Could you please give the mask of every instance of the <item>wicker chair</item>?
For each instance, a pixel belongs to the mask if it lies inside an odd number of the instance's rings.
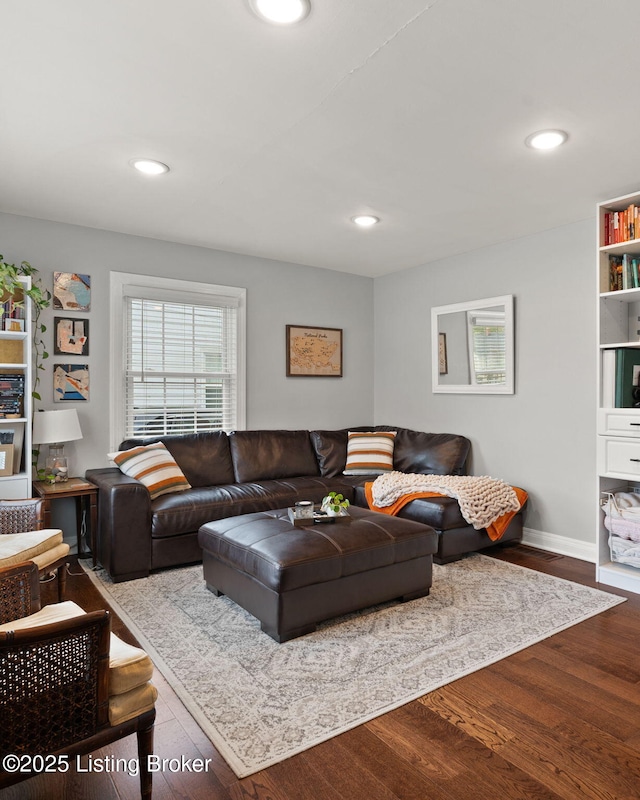
[[[62,541],[62,531],[53,530],[39,534],[44,529],[43,501],[40,497],[21,500],[0,500],[0,534],[11,534],[11,541],[0,542],[0,568],[12,565],[30,559],[36,563],[41,581],[57,574],[58,582],[58,600],[63,600],[65,592],[69,545]],[[18,535],[25,534],[24,538]]]
[[[123,682],[122,674],[115,680],[113,672],[119,669],[120,656],[114,656],[115,665],[110,665],[110,648],[114,650],[114,639],[123,647],[149,658],[139,648],[131,648],[110,635],[110,620],[108,611],[84,612],[71,602],[48,606],[40,611],[38,571],[33,561],[0,570],[0,617],[18,615],[0,630],[0,760],[7,754],[63,756],[72,767],[77,756],[86,754],[133,733],[137,735],[141,796],[150,799],[152,778],[148,768],[148,758],[153,752],[156,689],[144,677],[130,693],[135,702],[123,711],[125,693],[115,697],[110,693],[116,680]],[[69,608],[74,616],[51,624],[21,619],[32,614],[37,618],[49,611],[60,618]],[[0,787],[6,787],[30,777],[38,771],[37,767],[32,773],[0,773]],[[114,713],[120,714],[121,720],[113,722]],[[134,668],[140,673],[140,656]]]

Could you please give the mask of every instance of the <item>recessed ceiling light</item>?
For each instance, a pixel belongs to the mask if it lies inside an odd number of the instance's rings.
[[[310,4],[310,0],[248,0],[252,9],[258,16],[267,21],[277,24],[285,25],[294,24],[305,18],[309,13],[311,8]]]
[[[137,170],[147,175],[157,175],[169,172],[169,167],[165,164],[156,160],[144,159],[132,159],[129,163]]]
[[[353,217],[352,221],[357,225],[365,228],[370,227],[380,222],[380,220],[378,217],[371,215],[359,215]]]
[[[530,147],[535,149],[546,150],[553,149],[563,144],[568,138],[568,134],[560,130],[544,130],[533,133],[525,139],[525,144]]]

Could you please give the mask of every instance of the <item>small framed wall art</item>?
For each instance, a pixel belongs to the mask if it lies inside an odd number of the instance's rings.
[[[60,310],[89,311],[91,303],[91,279],[89,275],[77,273],[59,272],[54,272],[52,309]]]
[[[53,393],[55,402],[74,401],[88,401],[89,397],[89,369],[88,364],[67,364],[54,364],[53,371]]]
[[[85,318],[80,318],[74,319],[59,317],[54,317],[54,354],[59,355],[79,355],[86,356],[89,352],[89,320]]]
[[[287,377],[303,376],[308,377],[343,377],[342,329],[308,326],[286,325],[286,373]]]
[[[6,318],[4,321],[4,330],[12,332],[24,332],[25,321],[24,319],[12,318]]]

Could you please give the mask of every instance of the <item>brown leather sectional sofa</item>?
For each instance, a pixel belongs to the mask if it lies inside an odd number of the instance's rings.
[[[242,514],[284,508],[304,499],[318,502],[331,490],[340,491],[355,504],[365,508],[364,483],[373,477],[344,475],[348,430],[396,430],[394,469],[408,473],[463,474],[471,443],[465,437],[452,434],[432,434],[390,426],[364,426],[335,431],[273,430],[214,432],[142,440],[128,439],[120,445],[121,449],[163,440],[193,488],[151,500],[146,487],[114,468],[88,469],[85,477],[99,487],[99,527],[97,539],[98,560],[116,582],[147,576],[151,570],[196,562],[203,558],[197,537],[200,526],[211,521]],[[460,515],[457,500],[445,497],[413,500],[397,515],[432,526],[438,534],[438,549],[433,559],[438,563],[447,563],[467,553],[495,545],[484,531],[475,531]],[[517,514],[498,544],[519,541],[522,535],[522,513]]]

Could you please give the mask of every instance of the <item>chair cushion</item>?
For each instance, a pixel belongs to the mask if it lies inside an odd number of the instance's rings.
[[[153,675],[153,663],[144,650],[125,643],[111,632],[110,637],[109,668],[109,696],[126,695],[147,683]],[[84,610],[71,600],[49,605],[32,615],[0,625],[0,632],[22,630],[54,623],[84,615]],[[130,716],[135,716],[147,709],[143,709]]]
[[[111,633],[109,660],[109,696],[128,694],[132,690],[145,684],[151,679],[153,672],[153,663],[145,651],[139,648],[129,644],[118,638],[115,634]]]
[[[39,611],[31,615],[2,624],[0,624],[0,632],[16,631],[38,626],[56,623],[68,619],[83,615],[85,612],[74,601],[66,601],[46,606]]]
[[[346,466],[343,474],[353,475],[379,474],[393,470],[393,459],[396,431],[361,432],[357,431],[349,431],[348,436]]]
[[[147,711],[153,709],[158,693],[156,687],[151,683],[148,682],[123,694],[109,696],[108,711],[110,725],[113,727],[134,718]]]
[[[48,550],[41,554],[34,556],[30,559],[35,563],[40,573],[48,567],[54,565],[69,554],[70,548],[69,544],[64,542]]]
[[[182,491],[192,487],[189,483],[173,457],[162,442],[149,445],[132,448],[128,450],[108,454],[123,473],[141,482],[148,490],[152,500],[164,494]]]
[[[25,561],[32,560],[63,543],[63,535],[61,529],[43,529],[45,530],[23,532],[21,533],[0,535],[0,566],[10,566]]]

